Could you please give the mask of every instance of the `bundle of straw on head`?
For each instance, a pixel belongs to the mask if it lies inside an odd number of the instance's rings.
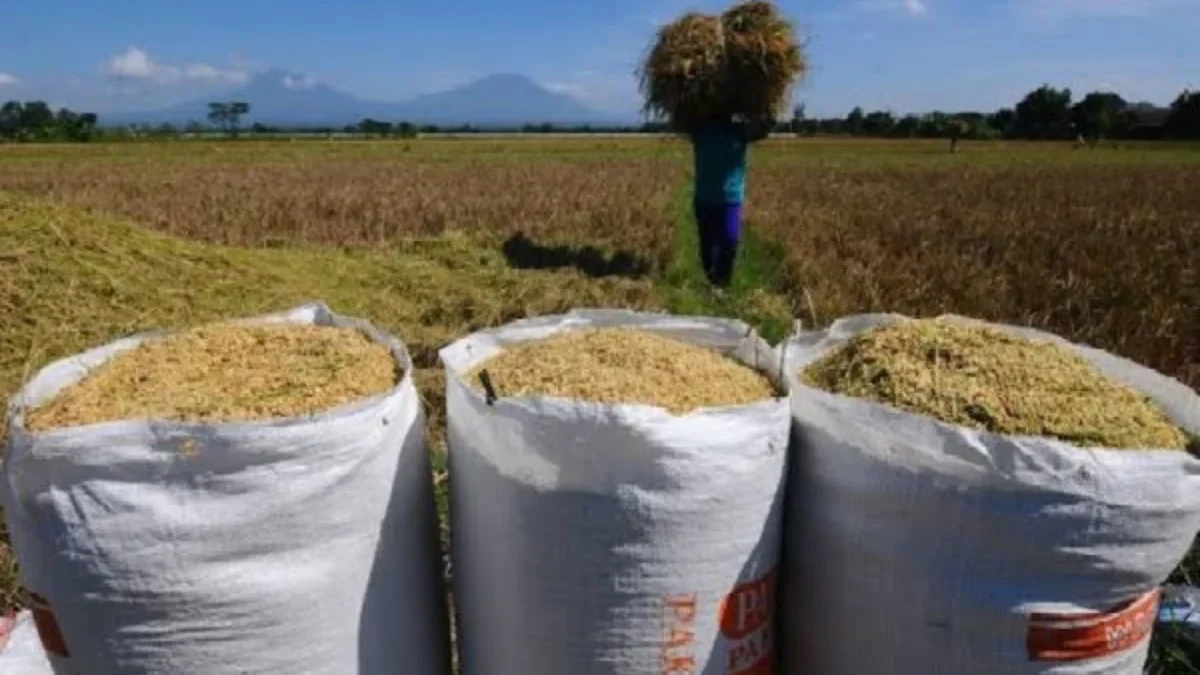
[[[769,1],[752,0],[735,6],[724,13],[722,19],[728,76],[731,86],[729,93],[733,109],[740,115],[750,119],[763,119],[776,117],[790,102],[792,86],[805,73],[807,65],[791,24]]]
[[[722,24],[719,18],[694,12],[686,14],[674,22],[664,26],[658,32],[657,39],[640,72],[640,82],[645,101],[645,110],[653,115],[665,118],[680,127],[719,114],[718,105],[723,104],[727,92],[725,48]]]
[[[805,61],[791,25],[769,1],[752,0],[735,6],[719,17],[691,12],[659,30],[656,41],[640,71],[641,86],[647,112],[667,119],[676,129],[704,119],[735,116],[759,121],[774,116],[789,102],[792,84],[805,72]]]

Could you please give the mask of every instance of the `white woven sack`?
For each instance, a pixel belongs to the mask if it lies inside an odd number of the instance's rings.
[[[779,369],[771,349],[740,322],[615,311],[583,311],[529,320],[474,334],[441,351],[447,374],[453,560],[461,662],[463,675],[598,674],[629,675],[661,674],[764,675],[774,671],[775,580],[781,534],[782,492],[790,421],[785,398],[751,405],[703,410],[679,417],[649,405],[608,405],[551,397],[503,398],[504,381],[493,382],[502,397],[491,406],[461,375],[509,345],[540,339],[564,331],[598,327],[633,327],[720,349],[774,377]]]
[[[786,672],[798,675],[1140,675],[1145,662],[1161,584],[1184,556],[1200,527],[1200,461],[1183,451],[1083,449],[1048,438],[1003,436],[951,425],[881,405],[822,392],[799,383],[797,372],[867,329],[904,319],[893,314],[845,317],[827,330],[796,334],[783,348],[798,445],[789,487],[783,615]],[[1069,345],[1103,371],[1155,398],[1173,419],[1194,433],[1200,431],[1200,397],[1178,382],[1098,349]],[[1067,342],[1037,330],[997,327],[1029,337]]]
[[[30,434],[23,426],[22,409],[45,401],[101,363],[158,335],[131,337],[53,364],[39,373],[17,396],[0,488],[24,585],[34,593],[35,609],[43,613],[42,638],[58,675],[242,674],[315,675],[363,674],[443,675],[448,658],[435,517],[422,409],[411,376],[412,363],[403,344],[366,323],[338,316],[319,303],[249,321],[354,326],[389,347],[406,376],[389,392],[310,417],[247,423],[195,424],[130,419]]]
[[[53,671],[39,638],[32,614],[26,610],[12,617],[0,617],[0,675],[53,675]]]

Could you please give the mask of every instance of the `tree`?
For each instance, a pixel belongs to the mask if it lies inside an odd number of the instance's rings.
[[[841,118],[834,118],[832,119],[823,119],[819,121],[819,132],[825,134],[841,134],[847,131],[845,120]]]
[[[893,128],[892,135],[905,138],[911,138],[917,135],[921,123],[921,119],[915,115],[909,114],[898,120]]]
[[[946,132],[950,139],[951,143],[951,152],[955,154],[960,139],[964,137],[970,137],[973,132],[974,126],[969,119],[959,116],[949,120],[946,127]]]
[[[790,124],[790,131],[797,135],[802,135],[805,124],[806,116],[806,105],[802,103],[795,106]]]
[[[230,126],[234,135],[237,134],[240,123],[242,117],[249,114],[251,110],[250,104],[246,102],[240,102],[236,101],[230,103],[229,113],[230,117]]]
[[[961,111],[951,115],[951,122],[947,132],[953,132],[955,124],[959,125],[957,131],[961,139],[979,139],[989,137],[987,131],[987,115],[983,113],[974,111]]]
[[[51,137],[60,140],[79,142],[86,142],[92,140],[95,136],[98,119],[94,113],[78,113],[62,107],[55,115]]]
[[[989,127],[993,129],[999,134],[1003,136],[1009,136],[1015,133],[1017,121],[1015,110],[1011,108],[1002,108],[987,116],[985,122]]]
[[[76,140],[90,140],[95,137],[99,119],[96,113],[87,112],[79,115],[79,131],[80,137]]]
[[[896,122],[894,117],[890,112],[884,111],[875,111],[866,115],[861,121],[860,126],[863,133],[870,136],[886,136],[891,134],[895,126]]]
[[[17,101],[9,101],[0,106],[0,136],[12,140],[17,140],[21,127],[21,121],[23,105]]]
[[[361,121],[358,126],[358,130],[366,137],[377,135],[384,137],[389,136],[392,132],[393,125],[389,122],[380,121],[370,118],[366,118]]]
[[[91,140],[95,135],[98,118],[94,113],[78,113],[65,108],[54,111],[44,101],[32,101],[28,102],[10,101],[0,106],[0,138],[16,141],[72,141],[81,142]]]
[[[1090,139],[1101,140],[1120,128],[1128,103],[1119,95],[1109,92],[1092,92],[1087,95],[1072,108],[1072,120],[1077,131]]]
[[[217,102],[209,103],[209,112],[207,116],[211,123],[221,129],[228,135],[237,136],[242,116],[249,114],[251,108],[250,103],[234,101],[232,102]]]
[[[46,140],[50,138],[55,128],[55,115],[49,105],[43,101],[32,101],[24,104],[21,109],[20,118],[20,124],[23,132],[36,140]]]
[[[847,116],[845,122],[845,126],[848,132],[853,135],[861,135],[863,131],[863,124],[865,117],[864,113],[861,107],[855,107]]]
[[[1184,90],[1170,106],[1170,112],[1166,125],[1168,133],[1174,137],[1194,139],[1200,138],[1200,92],[1194,92],[1190,90]]]
[[[221,102],[213,102],[208,104],[209,110],[207,118],[213,126],[217,127],[223,130],[227,129],[229,114],[229,104]]]
[[[940,138],[947,137],[949,133],[951,118],[947,113],[939,111],[935,111],[923,116],[918,127],[918,135],[923,138]]]
[[[1070,88],[1056,89],[1047,85],[1043,85],[1031,92],[1016,106],[1015,111],[1018,132],[1022,135],[1033,138],[1062,138],[1069,136],[1072,119],[1071,99],[1072,95]]]

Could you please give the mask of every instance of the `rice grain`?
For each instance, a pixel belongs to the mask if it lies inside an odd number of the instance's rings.
[[[953,424],[1002,434],[1047,436],[1081,446],[1123,449],[1185,449],[1189,437],[1152,401],[1134,389],[1104,375],[1085,359],[1061,345],[1044,341],[1031,341],[990,327],[968,326],[927,319],[905,321],[866,332],[802,371],[801,378],[806,384],[829,392],[872,401]]]
[[[543,340],[524,343],[511,347],[472,369],[466,376],[472,386],[482,391],[479,376],[485,369],[499,397],[554,396],[608,404],[642,404],[659,406],[675,414],[685,414],[702,408],[751,404],[772,398],[777,393],[768,378],[743,364],[715,351],[644,331],[619,328],[566,332]]]
[[[25,426],[36,433],[56,428],[127,419],[154,419],[185,422],[230,422],[285,418],[310,415],[388,391],[402,375],[391,352],[356,329],[290,324],[252,325],[225,323],[196,328],[159,340],[148,341],[105,362],[80,381],[26,415]]]

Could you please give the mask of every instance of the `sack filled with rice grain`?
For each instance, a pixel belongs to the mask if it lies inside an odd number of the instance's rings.
[[[422,413],[404,344],[364,322],[338,316],[319,303],[280,314],[183,331],[131,337],[52,364],[38,373],[16,397],[0,490],[24,587],[28,588],[45,650],[59,675],[143,675],[167,673],[315,675],[333,673],[384,673],[445,674],[449,661],[430,469]]]
[[[782,347],[799,449],[789,480],[786,576],[782,607],[786,671],[816,675],[849,673],[979,675],[1140,675],[1145,663],[1162,583],[1187,553],[1200,526],[1200,460],[1188,451],[1200,426],[1200,397],[1179,382],[1097,349],[1071,344],[1048,333],[950,316],[928,321],[892,315],[862,315],[841,319],[826,330],[798,333]]]
[[[739,321],[582,309],[563,315],[521,321],[466,337],[440,352],[446,368],[451,497],[452,553],[461,666],[473,675],[525,675],[529,673],[773,672],[775,583],[780,541],[783,481],[790,424],[786,400],[779,395],[778,364],[771,349]]]
[[[792,25],[770,2],[752,0],[734,6],[719,17],[691,12],[660,28],[653,45],[639,69],[639,78],[646,113],[666,120],[676,129],[685,129],[694,124],[715,117],[738,117],[749,120],[773,119],[789,104],[792,87],[804,74],[807,68],[803,52]]]

